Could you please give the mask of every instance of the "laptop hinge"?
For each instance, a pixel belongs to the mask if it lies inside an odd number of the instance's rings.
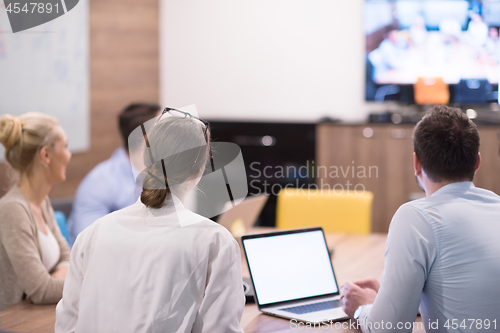
[[[264,310],[270,308],[274,308],[278,307],[287,306],[303,302],[312,302],[317,301],[315,302],[320,302],[325,299],[340,299],[340,295],[323,295],[325,296],[320,296],[301,299],[297,300],[293,300],[284,302],[275,303],[259,306],[259,310]]]

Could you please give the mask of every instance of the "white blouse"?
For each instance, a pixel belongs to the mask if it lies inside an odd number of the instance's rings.
[[[185,209],[178,199],[174,198],[175,204],[170,200],[161,209],[149,209],[139,201],[130,206],[99,219],[78,236],[71,252],[70,265],[64,286],[63,297],[57,306],[55,332],[212,332],[244,332],[239,324],[245,304],[241,273],[241,256],[238,244],[225,228]]]
[[[60,248],[58,243],[56,239],[49,228],[47,226],[48,234],[46,235],[38,229],[38,237],[41,249],[42,257],[42,262],[49,273],[56,264],[59,260],[60,256]]]

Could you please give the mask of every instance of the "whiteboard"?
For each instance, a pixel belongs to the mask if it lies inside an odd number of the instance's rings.
[[[4,5],[0,2],[0,114],[9,114],[17,116],[30,111],[42,112],[56,117],[64,129],[68,137],[69,149],[74,152],[83,151],[89,149],[89,51],[88,0],[80,0],[78,4],[70,11],[56,19],[39,26],[20,32],[12,33]],[[0,145],[0,159],[4,159],[4,146]]]
[[[174,107],[196,104],[202,118],[218,120],[229,120],[315,122],[323,117],[338,118],[346,120],[364,120],[366,116],[364,97],[364,37],[362,19],[363,0],[259,0],[245,1],[223,0],[160,0],[160,95],[162,104]]]

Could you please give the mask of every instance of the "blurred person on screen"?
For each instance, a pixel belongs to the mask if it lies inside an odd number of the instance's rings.
[[[493,27],[493,26],[489,28],[489,32],[487,40],[485,46],[486,54],[488,55],[489,61],[492,65],[496,64],[498,65],[500,61],[500,44],[499,31],[499,27]]]
[[[371,52],[368,57],[374,67],[373,77],[376,82],[388,71],[393,70],[397,70],[405,67],[405,57],[408,47],[408,40],[405,36],[401,35],[399,31],[394,29],[388,32],[378,48]]]
[[[31,112],[17,117],[6,114],[0,118],[0,141],[5,148],[5,159],[16,173],[16,182],[0,200],[0,310],[20,301],[25,297],[35,304],[48,304],[58,302],[62,295],[63,285],[69,263],[69,247],[57,224],[48,195],[53,184],[66,180],[66,167],[72,155],[68,150],[66,134],[55,118],[41,113]]]
[[[453,13],[451,13],[445,18],[443,18],[439,24],[439,30],[442,35],[445,42],[447,43],[456,42],[460,41],[462,34],[462,27],[460,23]]]
[[[485,22],[483,22],[482,16],[478,14],[473,14],[468,26],[468,30],[467,31],[472,45],[480,47],[485,45],[488,37],[488,27]]]
[[[412,26],[410,27],[409,32],[412,44],[417,47],[424,45],[426,41],[428,33],[425,22],[424,18],[422,16],[418,15],[419,16],[416,16],[415,20]]]
[[[128,136],[136,127],[157,116],[160,112],[160,106],[156,104],[134,103],[127,106],[119,115],[118,120],[123,146],[115,150],[110,158],[94,167],[84,178],[77,189],[68,223],[68,230],[72,244],[79,233],[99,218],[109,213],[126,207],[134,203],[140,195],[141,189],[136,183],[133,173],[128,152]]]

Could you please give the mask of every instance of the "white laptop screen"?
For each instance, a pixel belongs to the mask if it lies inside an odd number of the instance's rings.
[[[243,240],[246,254],[259,304],[262,305],[334,293],[339,290],[333,272],[327,247],[326,246],[322,230],[315,230],[304,232],[247,239]]]

